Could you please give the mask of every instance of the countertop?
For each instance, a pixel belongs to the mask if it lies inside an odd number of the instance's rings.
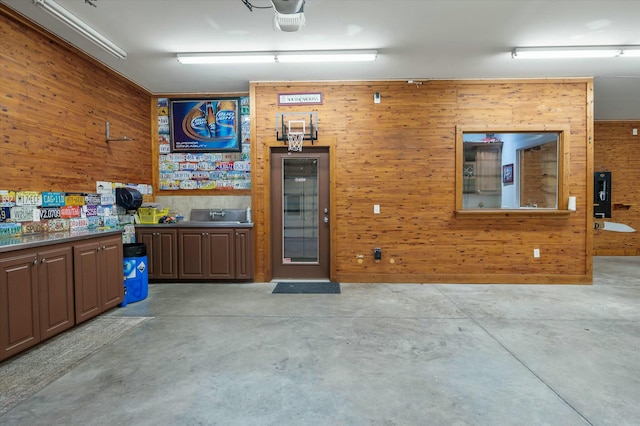
[[[181,221],[183,222],[154,224],[136,224],[135,228],[253,228],[254,223],[238,222],[212,221]]]
[[[106,230],[88,229],[86,230],[68,231],[64,232],[44,233],[16,236],[6,236],[0,237],[0,253],[8,252],[18,250],[32,248],[68,242],[83,240],[96,237],[114,235],[121,235],[124,229],[112,229]]]

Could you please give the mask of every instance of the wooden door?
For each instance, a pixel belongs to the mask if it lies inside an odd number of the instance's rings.
[[[305,148],[303,152],[290,152],[280,149],[273,149],[271,156],[271,242],[272,274],[274,278],[328,279],[330,269],[329,260],[330,256],[329,195],[330,184],[329,179],[329,153],[327,148]]]

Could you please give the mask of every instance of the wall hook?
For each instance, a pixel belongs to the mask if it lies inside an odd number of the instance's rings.
[[[110,124],[107,120],[106,125],[106,141],[107,143],[111,141],[133,141],[133,139],[126,136],[124,136],[116,138],[111,138],[110,135]]]

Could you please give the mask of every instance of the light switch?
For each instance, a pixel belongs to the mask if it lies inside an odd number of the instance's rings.
[[[380,214],[380,205],[376,204],[373,206],[373,210],[374,214]]]
[[[638,130],[637,128],[633,128],[632,130],[632,134],[633,136],[637,136],[638,134]]]

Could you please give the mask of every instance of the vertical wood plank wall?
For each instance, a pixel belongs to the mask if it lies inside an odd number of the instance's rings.
[[[24,190],[95,191],[95,181],[100,180],[151,184],[151,163],[150,94],[100,65],[92,59],[43,32],[15,15],[4,6],[0,5],[0,136],[0,189]],[[111,122],[111,137],[127,136],[136,140],[128,142],[105,142],[105,121]]]
[[[600,229],[594,231],[593,254],[607,256],[640,255],[640,135],[635,136],[631,133],[635,127],[640,133],[640,120],[636,121],[599,121],[594,124],[595,143],[594,152],[594,171],[612,171],[612,177],[612,217],[606,221],[627,224],[637,231],[630,233],[625,233],[606,231]]]
[[[275,117],[278,112],[315,110],[319,112],[319,140],[315,146],[328,146],[332,152],[332,279],[345,282],[590,283],[592,279],[589,192],[593,163],[590,131],[593,119],[591,79],[483,81],[426,81],[421,86],[404,82],[257,82],[250,85],[252,108],[252,199],[256,236],[256,280],[271,279],[269,243],[269,147],[282,145],[275,138]],[[562,218],[455,218],[455,134],[457,125],[472,126],[531,125],[549,124],[570,126],[570,151],[569,192],[577,198],[578,211]],[[278,106],[277,94],[295,92],[323,92],[324,104],[311,106]],[[375,264],[372,251],[376,246],[382,249],[383,261]],[[373,204],[381,204],[381,214],[373,215]],[[381,94],[381,104],[373,104],[374,92]],[[533,259],[533,248],[540,248],[541,258]],[[364,263],[357,263],[358,255],[364,255]]]

